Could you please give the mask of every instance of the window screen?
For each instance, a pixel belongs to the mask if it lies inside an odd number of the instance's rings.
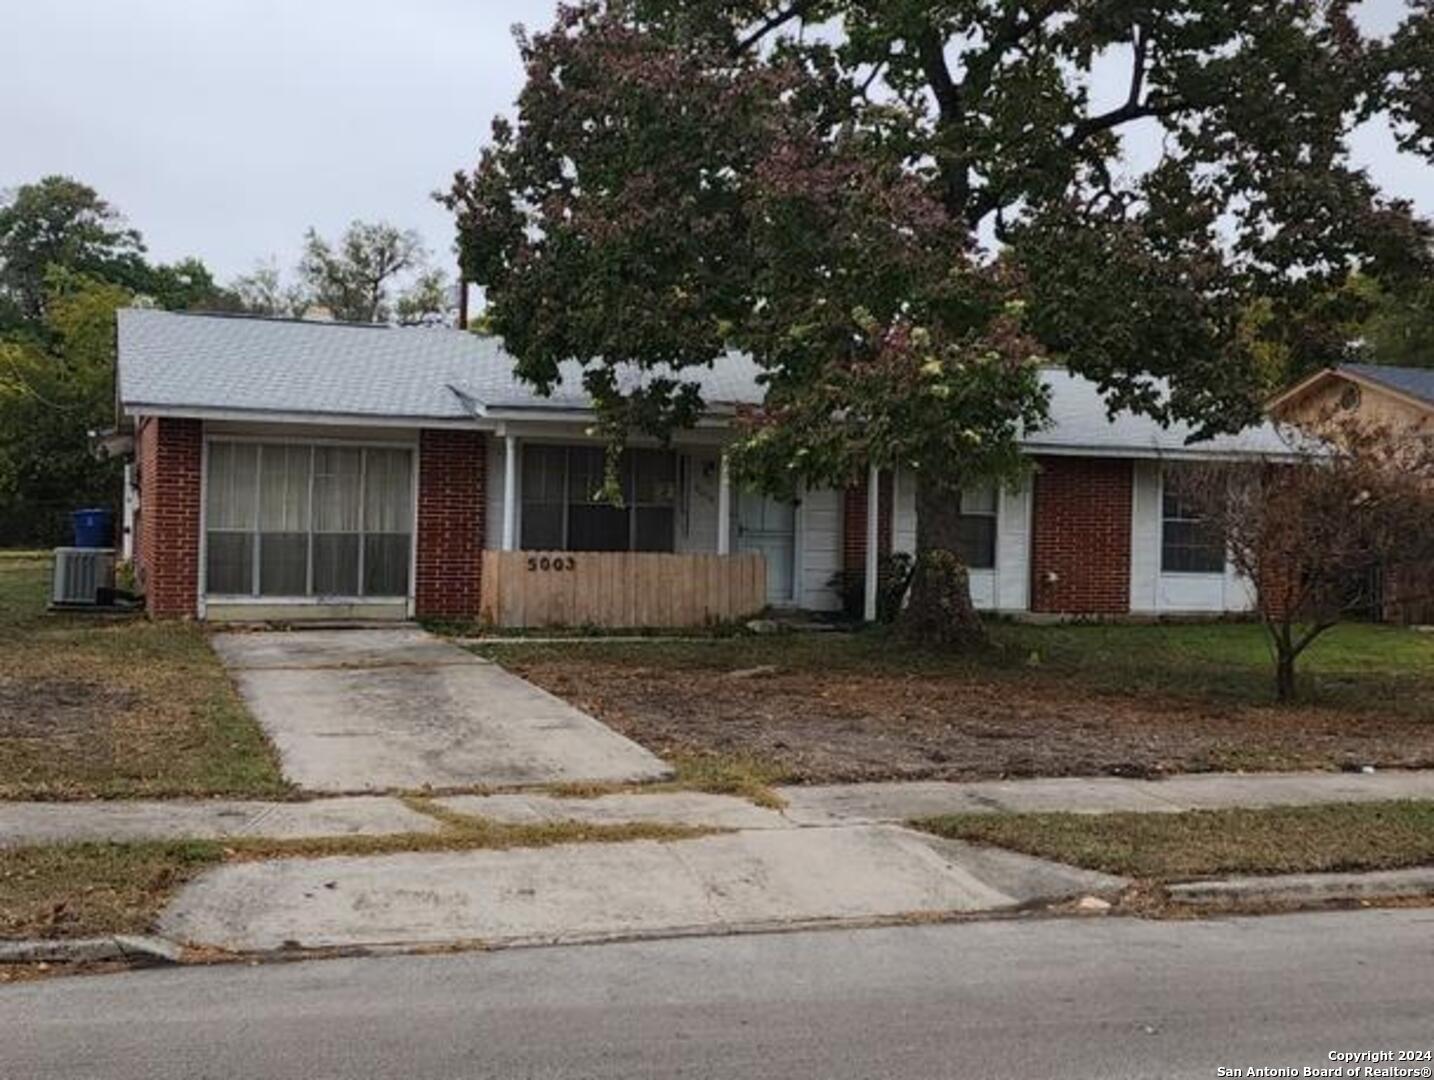
[[[260,444],[216,441],[207,446],[205,591],[216,596],[353,596],[402,597],[408,595],[412,524],[412,456],[407,449],[272,443]]]
[[[261,448],[259,529],[260,537],[259,594],[267,596],[306,595],[308,584],[309,479],[312,453],[310,446],[266,445]]]
[[[521,543],[524,550],[631,551],[671,552],[675,545],[677,489],[677,462],[673,453],[646,449],[626,452],[618,464],[618,478],[624,504],[618,507],[600,498],[605,484],[606,455],[602,447],[554,446],[533,443],[522,448]]]
[[[206,541],[207,587],[210,592],[228,594],[250,594],[253,588],[258,498],[258,446],[250,444],[221,444],[210,446],[206,498]]]
[[[565,548],[565,528],[567,477],[567,449],[559,446],[532,445],[522,448],[521,498],[522,508],[521,524],[522,528],[521,545],[524,550],[561,550]]]

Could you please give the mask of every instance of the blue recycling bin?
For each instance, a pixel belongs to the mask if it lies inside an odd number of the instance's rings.
[[[75,548],[107,548],[112,546],[113,528],[111,510],[103,508],[89,508],[72,512],[74,540]]]

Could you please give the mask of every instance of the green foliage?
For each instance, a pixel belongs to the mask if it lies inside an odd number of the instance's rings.
[[[1249,4],[1220,0],[1100,5],[979,0],[955,5],[596,0],[563,9],[552,31],[519,39],[528,74],[516,126],[500,119],[474,173],[459,176],[445,201],[457,212],[464,269],[485,288],[492,323],[535,385],[551,386],[562,360],[577,358],[615,437],[691,423],[702,406],[685,371],[739,346],[769,373],[769,400],[738,460],[768,487],[845,478],[856,460],[921,465],[929,477],[1003,471],[1016,436],[1043,413],[1030,357],[1049,353],[1099,383],[1111,403],[1215,433],[1255,416],[1272,353],[1295,367],[1345,358],[1351,343],[1334,330],[1348,315],[1327,297],[1357,264],[1391,282],[1426,271],[1428,229],[1349,162],[1348,135],[1357,121],[1389,106],[1419,149],[1429,42],[1420,0],[1391,44],[1364,37],[1342,5]],[[1136,122],[1165,128],[1163,160],[1144,175],[1124,169],[1120,131]],[[1114,103],[1094,103],[1087,84],[1094,66],[1127,60],[1129,95]],[[976,246],[988,222],[1004,247],[1000,259]]]
[[[561,8],[551,31],[518,39],[527,73],[516,126],[500,118],[474,172],[458,175],[444,201],[457,215],[464,272],[484,288],[491,325],[518,359],[518,374],[546,391],[575,359],[613,445],[639,430],[663,437],[694,422],[705,406],[688,372],[737,347],[763,368],[767,402],[749,414],[733,459],[739,477],[774,491],[851,481],[869,464],[912,468],[927,506],[963,482],[1019,472],[1019,439],[1046,416],[1037,359],[1051,356],[1098,383],[1110,407],[1193,424],[1202,436],[1239,428],[1256,417],[1274,365],[1296,370],[1353,356],[1343,284],[1356,266],[1392,284],[1428,276],[1431,229],[1404,204],[1384,199],[1349,157],[1348,136],[1358,122],[1391,108],[1408,147],[1427,150],[1428,0],[1417,0],[1391,43],[1364,37],[1344,5],[1175,0],[1139,4],[973,0],[952,4],[826,0],[590,0]],[[954,551],[950,530],[933,525],[921,533],[914,596],[935,588],[913,611],[944,612],[960,566],[924,565],[927,551]],[[1121,132],[1138,122],[1164,129],[1161,161],[1143,174],[1125,167]],[[1130,73],[1124,100],[1092,101],[1094,69],[1124,61]],[[989,230],[1001,247],[981,250]]]
[[[54,265],[135,289],[148,274],[140,232],[128,226],[118,211],[86,185],[64,176],[48,176],[37,182],[20,186],[0,204],[0,305],[9,310],[9,329],[22,322],[37,323],[44,318],[47,295],[47,274]],[[0,330],[8,328],[0,321]]]
[[[259,294],[283,297],[282,306],[292,308],[313,304],[327,309],[335,319],[352,322],[388,322],[397,315],[400,321],[417,322],[447,312],[447,282],[442,272],[426,267],[427,256],[418,233],[381,222],[353,221],[334,245],[310,229],[306,234],[304,252],[298,267],[303,292],[286,294],[278,289],[277,279],[254,282]],[[395,287],[407,276],[413,279],[396,299]]]
[[[1371,310],[1357,329],[1366,359],[1374,363],[1410,367],[1434,367],[1434,277],[1402,286],[1388,287],[1366,280]]]
[[[900,613],[911,583],[914,560],[909,552],[897,552],[881,556],[878,561],[877,620],[882,623],[893,623]],[[844,569],[831,576],[827,584],[839,595],[845,616],[854,620],[862,619],[865,602],[865,572],[861,569],[852,570]]]
[[[67,510],[86,505],[114,505],[117,492],[118,463],[97,461],[90,451],[86,433],[113,423],[114,311],[130,302],[130,295],[123,287],[52,269],[45,305],[47,345],[0,341],[0,506],[7,508],[0,529],[0,545],[32,542],[57,543],[68,533]]]
[[[87,432],[114,424],[114,312],[118,307],[140,302],[174,310],[234,308],[238,300],[218,286],[204,263],[191,257],[171,264],[149,264],[140,233],[91,188],[68,177],[52,176],[14,190],[0,205],[0,544],[60,542],[68,533],[67,511],[85,505],[113,505],[118,499],[118,464],[96,461],[90,453]]]

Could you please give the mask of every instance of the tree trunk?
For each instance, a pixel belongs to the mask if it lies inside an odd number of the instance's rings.
[[[955,491],[937,486],[918,474],[916,552],[909,601],[901,616],[899,627],[907,637],[925,644],[970,646],[985,643],[985,630],[972,604],[967,568],[959,552],[959,499]]]
[[[1295,662],[1296,658],[1292,651],[1282,647],[1277,650],[1276,663],[1276,695],[1279,702],[1286,703],[1293,699],[1295,692]]]

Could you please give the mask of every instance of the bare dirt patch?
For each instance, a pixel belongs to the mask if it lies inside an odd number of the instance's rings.
[[[47,566],[0,559],[0,799],[52,799],[234,795],[282,797],[289,793],[272,748],[242,705],[231,682],[198,628],[191,625],[46,614]]]
[[[128,690],[87,680],[56,678],[41,678],[26,680],[0,678],[0,739],[52,738],[82,736],[108,738],[109,718],[135,705],[138,695]]]
[[[578,656],[525,656],[517,651],[503,657],[503,664],[594,715],[660,755],[739,755],[768,762],[784,781],[809,783],[1075,775],[1155,776],[1174,772],[1335,768],[1368,763],[1389,767],[1434,766],[1434,722],[1406,714],[1360,713],[1321,707],[1282,709],[1234,702],[1098,693],[1067,681],[1035,676],[998,678],[798,671],[748,679],[713,670],[645,667]]]

